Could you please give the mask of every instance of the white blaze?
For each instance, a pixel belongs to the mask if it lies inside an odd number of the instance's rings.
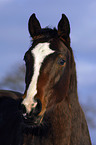
[[[23,101],[22,104],[24,104],[26,108],[28,114],[30,112],[32,108],[34,108],[37,104],[37,103],[34,99],[34,97],[37,93],[37,83],[40,70],[42,63],[43,62],[45,57],[55,52],[49,48],[50,43],[39,43],[39,44],[35,46],[31,52],[33,54],[34,58],[34,71],[33,76],[30,83],[29,88],[28,88],[26,97]]]

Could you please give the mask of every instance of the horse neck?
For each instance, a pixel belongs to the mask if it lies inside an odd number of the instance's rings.
[[[76,65],[74,60],[73,51],[72,53],[72,58],[71,62],[72,60],[71,66],[70,79],[69,88],[68,92],[68,96],[72,96],[77,97],[78,96],[77,91],[77,78],[76,69]]]

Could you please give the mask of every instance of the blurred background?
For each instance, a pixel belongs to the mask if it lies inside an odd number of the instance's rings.
[[[66,14],[69,19],[71,28],[71,46],[73,50],[75,58],[77,70],[78,90],[79,99],[86,116],[92,142],[93,145],[96,145],[96,0],[71,0],[73,1],[67,0],[68,1],[62,0],[47,0],[49,1],[43,0],[38,1],[36,0],[0,0],[0,89],[7,89],[16,90],[22,92],[24,92],[25,85],[24,82],[25,68],[23,58],[24,55],[31,45],[31,39],[29,35],[28,28],[28,20],[31,14],[35,13],[40,22],[42,27],[48,26],[52,28],[57,27],[58,23],[61,18],[62,13]]]

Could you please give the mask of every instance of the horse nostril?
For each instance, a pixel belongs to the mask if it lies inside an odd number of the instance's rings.
[[[37,101],[37,104],[36,107],[30,112],[36,116],[37,115],[41,112],[42,106],[41,101],[40,100],[36,98],[35,100]]]

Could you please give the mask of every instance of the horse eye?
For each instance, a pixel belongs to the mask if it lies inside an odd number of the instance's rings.
[[[60,65],[64,65],[65,61],[66,62],[63,58],[59,58],[58,63]]]

